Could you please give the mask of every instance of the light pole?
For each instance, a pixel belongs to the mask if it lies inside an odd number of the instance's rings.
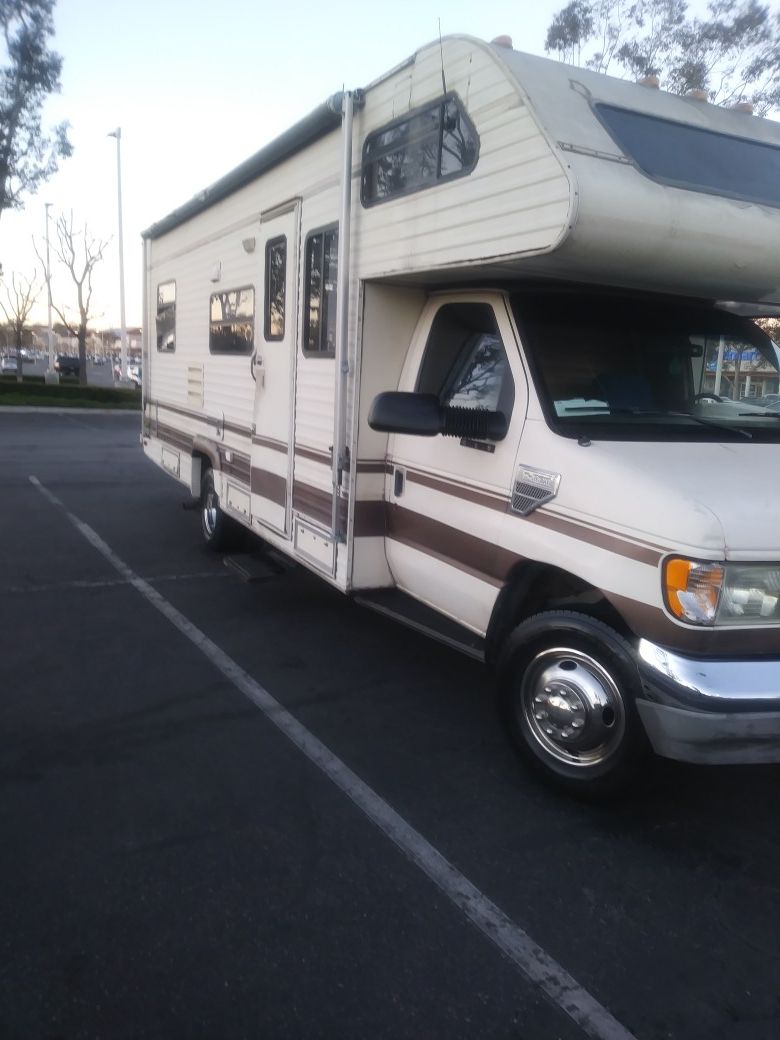
[[[45,203],[45,210],[46,232],[45,236],[46,246],[46,274],[48,317],[48,333],[47,337],[48,353],[48,369],[45,375],[45,383],[59,383],[59,375],[55,369],[52,323],[52,302],[50,268],[49,222],[50,218],[49,212],[52,203]]]
[[[128,381],[127,366],[127,335],[125,313],[125,293],[124,270],[123,241],[122,202],[121,185],[121,127],[117,127],[114,131],[109,132],[108,136],[116,138],[117,164],[118,221],[119,274],[120,280],[120,297],[121,375],[120,382],[124,383]]]

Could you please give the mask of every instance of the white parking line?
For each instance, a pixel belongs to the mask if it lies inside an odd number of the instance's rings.
[[[78,531],[115,569],[131,585],[205,655],[215,668],[241,692],[260,708],[270,721],[361,809],[366,816],[416,865],[420,868],[482,933],[489,938],[530,981],[540,989],[593,1040],[635,1040],[632,1034],[619,1022],[585,989],[399,814],[297,720],[269,693],[145,580],[124,563],[90,526],[76,516],[33,475],[29,480],[51,504],[62,510]]]

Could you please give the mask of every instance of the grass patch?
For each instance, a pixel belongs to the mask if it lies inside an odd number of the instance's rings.
[[[41,376],[24,377],[22,383],[18,383],[15,376],[0,377],[0,406],[39,406],[131,410],[139,410],[141,403],[141,392],[134,388],[121,388],[86,386],[80,386],[76,378],[65,378],[57,385],[47,385]]]

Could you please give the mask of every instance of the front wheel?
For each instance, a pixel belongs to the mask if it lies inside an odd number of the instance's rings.
[[[600,798],[612,796],[632,786],[646,768],[650,747],[637,714],[635,700],[640,684],[630,648],[624,639],[608,625],[584,615],[564,611],[539,614],[520,624],[510,636],[499,661],[501,708],[510,736],[522,758],[556,787],[581,797]]]

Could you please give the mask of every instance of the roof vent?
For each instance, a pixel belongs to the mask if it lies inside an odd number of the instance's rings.
[[[491,40],[491,45],[509,49],[513,49],[513,44],[512,37],[508,35],[500,35]]]
[[[752,102],[748,101],[739,101],[730,106],[733,111],[742,113],[752,115],[754,111],[754,106]]]
[[[696,89],[691,89],[686,92],[685,96],[693,100],[704,102],[708,101],[709,96],[707,90],[695,88]]]
[[[659,76],[652,74],[642,77],[636,82],[641,86],[652,89],[659,89],[660,83]]]

